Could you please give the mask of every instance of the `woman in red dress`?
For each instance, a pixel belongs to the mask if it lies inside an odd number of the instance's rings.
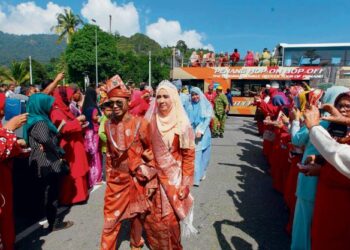
[[[27,121],[27,114],[23,114],[15,117],[8,121],[6,125],[2,127],[1,121],[4,115],[5,95],[0,92],[0,249],[10,250],[14,249],[15,235],[13,208],[13,194],[12,171],[12,164],[13,166],[12,158],[18,155],[22,152],[21,148],[27,144],[22,140],[18,140],[14,132],[13,131],[22,126]]]
[[[344,249],[350,249],[350,212],[350,179],[340,173],[328,161],[321,169],[317,189],[314,214],[312,228],[312,238],[311,242],[313,250]],[[335,101],[335,106],[343,116],[350,117],[350,91],[339,95]],[[344,138],[338,138],[338,142],[343,143],[350,144],[350,133]]]
[[[82,133],[83,129],[82,128],[81,123],[85,121],[85,116],[74,117],[69,108],[69,103],[73,96],[74,90],[69,87],[59,87],[54,92],[55,102],[52,109],[50,117],[55,126],[59,127],[64,120],[65,124],[60,131],[61,136],[60,145],[65,150],[65,158],[70,167],[70,174],[63,177],[60,193],[60,204],[65,205],[70,205],[86,201],[88,198],[88,175],[89,169],[86,152],[84,146],[84,139]]]
[[[290,140],[290,136],[288,132],[288,127],[284,126],[282,122],[280,122],[275,125],[274,133],[275,131],[275,138],[271,153],[270,152],[269,159],[273,184],[274,189],[281,193],[284,193],[285,183],[289,171],[290,165],[288,161],[289,150],[288,149],[288,143]]]

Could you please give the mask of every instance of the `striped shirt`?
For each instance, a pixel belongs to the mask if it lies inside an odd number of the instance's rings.
[[[54,133],[50,131],[47,125],[44,121],[40,121],[35,124],[32,128],[29,133],[29,144],[32,150],[29,158],[29,162],[30,166],[37,168],[38,177],[45,177],[51,173],[60,173],[62,163],[60,155],[60,149],[58,146],[58,141]]]

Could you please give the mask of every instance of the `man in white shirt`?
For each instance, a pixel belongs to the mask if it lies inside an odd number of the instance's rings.
[[[14,93],[16,85],[13,83],[12,82],[9,86],[9,89],[7,90],[5,94],[6,98],[7,98],[11,97],[10,98],[14,95],[15,95],[15,91]]]
[[[320,114],[319,109],[314,106],[304,112],[305,124],[310,132],[309,136],[312,143],[323,157],[342,174],[350,179],[350,145],[344,144],[339,143],[331,137],[327,130],[319,125],[320,121]],[[322,119],[337,123],[345,124],[350,126],[350,118],[345,117],[340,114],[336,108],[329,104],[323,106],[324,109],[331,114],[329,117],[323,117]]]

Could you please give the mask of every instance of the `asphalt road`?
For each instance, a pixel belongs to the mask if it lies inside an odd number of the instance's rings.
[[[195,187],[191,190],[195,198],[195,206],[194,223],[200,233],[189,239],[183,239],[184,249],[197,250],[235,249],[240,250],[258,249],[279,250],[289,249],[290,240],[284,229],[287,221],[287,212],[283,202],[282,196],[273,190],[271,179],[267,172],[267,164],[262,155],[262,139],[256,135],[256,129],[252,118],[230,117],[227,121],[225,139],[213,139],[212,157],[206,178],[199,187]],[[38,224],[28,228],[17,236],[17,249],[26,250],[34,249],[63,250],[98,249],[100,234],[103,222],[103,206],[104,186],[93,192],[88,203],[84,205],[75,206],[69,211],[63,211],[64,218],[75,221],[75,225],[69,229],[48,234]],[[120,238],[120,249],[130,249],[128,238],[128,223],[124,224]],[[144,249],[148,249],[145,245]]]

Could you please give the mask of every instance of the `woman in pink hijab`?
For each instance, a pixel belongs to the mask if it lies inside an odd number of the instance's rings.
[[[144,90],[142,91],[137,91],[136,94],[134,90],[132,101],[131,99],[131,101],[129,107],[129,113],[135,116],[141,116],[143,117],[146,113],[149,107],[150,93],[150,91],[148,90]]]
[[[247,55],[245,57],[245,66],[254,66],[255,64],[254,65],[255,61],[255,57],[252,51],[247,51]]]

